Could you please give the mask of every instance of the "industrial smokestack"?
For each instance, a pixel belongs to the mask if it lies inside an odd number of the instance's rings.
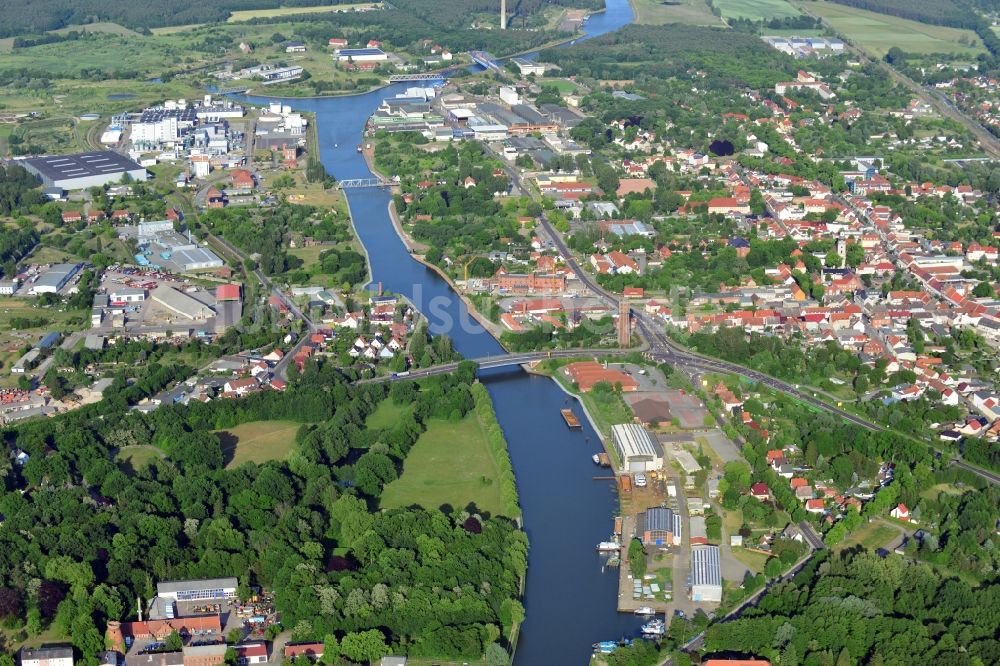
[[[506,30],[507,26],[506,5],[506,0],[501,0],[500,9],[500,30]]]

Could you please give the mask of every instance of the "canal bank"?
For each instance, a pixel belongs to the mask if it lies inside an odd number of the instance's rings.
[[[616,489],[612,482],[593,480],[592,445],[600,439],[589,421],[583,421],[581,430],[569,431],[559,411],[575,402],[548,378],[528,374],[519,368],[482,371],[481,378],[488,390],[506,439],[519,490],[525,530],[530,544],[524,599],[526,612],[515,653],[515,664],[583,664],[590,660],[592,643],[636,634],[640,621],[617,612],[618,577],[614,572],[605,572],[595,544],[607,539],[618,505]],[[406,296],[426,318],[432,333],[450,335],[458,352],[469,358],[503,354],[505,350],[470,312],[467,304],[440,274],[416,260],[402,241],[389,214],[390,193],[378,188],[347,191],[354,228],[366,250],[373,278],[390,291]],[[394,84],[377,91],[348,97],[286,100],[297,109],[316,113],[320,157],[328,172],[339,180],[372,177],[366,161],[356,150],[368,118],[384,99],[405,91],[406,84]],[[583,29],[592,37],[630,23],[633,15],[627,0],[607,0],[607,12],[593,15]],[[266,104],[271,98],[249,97],[249,102]]]

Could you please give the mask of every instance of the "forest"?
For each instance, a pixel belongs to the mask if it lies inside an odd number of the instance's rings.
[[[95,664],[107,620],[129,617],[136,596],[151,597],[158,580],[236,575],[244,585],[261,585],[276,592],[276,605],[294,640],[319,640],[357,662],[357,644],[369,644],[365,659],[377,659],[387,652],[470,660],[500,648],[523,613],[517,594],[526,565],[527,539],[511,520],[482,514],[473,506],[371,512],[384,485],[397,476],[406,455],[431,417],[458,419],[475,408],[473,365],[464,363],[456,373],[416,384],[352,386],[338,368],[311,361],[303,373],[291,373],[289,390],[181,406],[166,406],[147,414],[129,410],[129,404],[173,380],[187,376],[191,369],[148,366],[147,378],[130,386],[118,380],[105,401],[56,418],[26,423],[2,431],[8,447],[28,452],[30,461],[15,467],[5,455],[0,463],[0,512],[6,518],[0,541],[0,611],[7,636],[31,637],[47,630],[69,637],[87,665]],[[256,420],[291,420],[301,424],[288,459],[226,469],[217,430]],[[388,429],[369,430],[364,423],[380,401],[387,399],[414,407]],[[115,464],[116,452],[139,445],[155,446],[163,455],[135,470]]]
[[[1000,626],[1000,585],[989,583],[976,587],[957,577],[944,578],[929,565],[912,563],[892,554],[884,559],[872,553],[849,551],[835,556],[824,550],[790,581],[775,585],[756,608],[749,609],[738,619],[709,627],[704,644],[709,652],[730,652],[756,655],[787,666],[811,664],[892,664],[925,663],[961,665],[992,664],[1000,662],[1000,643],[995,639]]]
[[[788,75],[787,68],[791,60],[766,45],[755,36],[730,30],[682,25],[648,26],[644,25],[629,25],[621,30],[565,48],[544,50],[540,56],[541,60],[559,65],[564,76],[576,75],[601,79],[625,79],[644,78],[663,80],[678,76],[689,78],[690,68],[705,70],[710,76],[704,78],[702,84],[715,88],[737,85],[768,89]]]
[[[832,0],[837,3],[874,12],[926,23],[961,28],[974,29],[979,18],[962,4],[960,0]]]

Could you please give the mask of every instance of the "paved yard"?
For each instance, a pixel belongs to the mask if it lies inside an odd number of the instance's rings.
[[[721,430],[716,428],[701,434],[709,443],[718,456],[725,462],[743,459],[738,446],[729,439]]]

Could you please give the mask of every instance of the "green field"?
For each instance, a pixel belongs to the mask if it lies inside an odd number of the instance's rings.
[[[756,21],[769,20],[775,18],[781,18],[800,15],[799,11],[786,0],[714,0],[714,4],[721,11],[723,18],[746,18]]]
[[[743,564],[755,574],[763,572],[766,561],[769,559],[769,556],[760,552],[750,551],[743,548],[735,547],[732,549],[733,557]]]
[[[131,472],[138,472],[154,460],[164,456],[163,452],[159,449],[151,445],[138,445],[124,448],[120,450],[116,456],[116,460],[123,464]]]
[[[402,417],[412,411],[412,406],[407,404],[401,405],[394,404],[392,400],[386,400],[382,401],[368,418],[366,422],[366,428],[373,429],[390,428],[396,424]]]
[[[234,468],[246,462],[253,462],[259,464],[272,460],[284,459],[294,442],[295,436],[301,424],[289,421],[254,421],[225,430],[215,431],[220,439],[227,468]]]
[[[922,23],[867,11],[833,3],[809,1],[801,4],[807,12],[820,17],[850,41],[873,56],[882,57],[894,46],[907,52],[919,54],[950,53],[966,56],[973,56],[985,52],[980,40],[972,31]]]
[[[637,24],[654,25],[661,25],[671,23],[705,26],[722,26],[722,21],[712,13],[705,0],[633,0],[632,3],[635,11]]]
[[[429,420],[427,431],[423,433],[406,457],[400,478],[386,486],[381,497],[381,508],[394,508],[416,505],[434,509],[447,504],[458,510],[463,509],[472,501],[480,511],[496,515],[502,511],[498,470],[488,448],[483,429],[474,412],[457,423],[436,419]]]
[[[65,34],[74,31],[80,32],[101,33],[134,36],[141,36],[140,33],[118,24],[110,22],[96,22],[84,25],[73,25],[50,31],[50,34]]]
[[[840,550],[847,549],[859,545],[868,550],[874,550],[885,547],[897,539],[901,530],[878,519],[858,529],[835,547]]]
[[[380,3],[348,3],[320,6],[298,7],[282,7],[269,9],[247,10],[233,11],[227,19],[228,23],[247,21],[259,18],[269,18],[302,14],[310,14],[334,11],[349,11],[357,9],[377,7]]]

